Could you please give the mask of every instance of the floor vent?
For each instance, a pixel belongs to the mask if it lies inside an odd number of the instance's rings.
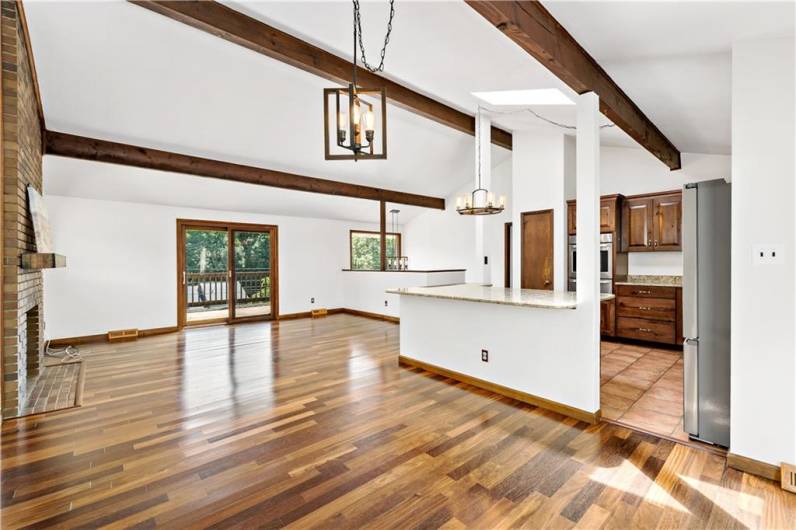
[[[312,318],[326,317],[327,313],[327,309],[325,308],[318,308],[320,309],[315,309],[311,311],[311,314]]]
[[[781,485],[784,490],[791,492],[796,493],[796,465],[781,463]]]
[[[107,337],[108,342],[119,342],[123,341],[136,340],[139,334],[139,329],[125,329],[123,330],[116,330],[108,332]]]

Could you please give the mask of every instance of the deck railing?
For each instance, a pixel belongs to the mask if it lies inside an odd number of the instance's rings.
[[[209,307],[228,303],[228,272],[186,272],[186,292],[187,304],[188,308]],[[235,273],[236,304],[245,304],[266,303],[270,302],[271,294],[271,279],[270,270],[248,270]]]

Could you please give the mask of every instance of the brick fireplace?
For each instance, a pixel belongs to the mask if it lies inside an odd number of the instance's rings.
[[[21,268],[21,254],[35,252],[35,240],[26,193],[27,186],[31,185],[42,192],[42,148],[41,121],[32,64],[29,60],[29,47],[17,2],[2,2],[1,12],[2,52],[2,233],[2,418],[17,416],[29,386],[38,375],[42,359],[43,323],[42,272]]]

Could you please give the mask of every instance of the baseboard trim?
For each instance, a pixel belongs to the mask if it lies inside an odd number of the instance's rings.
[[[369,312],[346,308],[342,308],[341,312],[357,316],[379,320],[385,321],[398,324],[400,323],[399,317],[395,317],[381,314],[377,313]]]
[[[727,453],[727,462],[728,466],[743,472],[772,480],[777,482],[781,482],[781,468],[777,466],[733,453]]]
[[[71,345],[81,345],[95,343],[108,343],[107,333],[100,334],[51,339],[48,344],[53,347],[63,347]],[[327,311],[328,315],[344,313],[374,319],[395,323],[399,323],[399,318],[381,314],[362,311],[346,308],[332,308]],[[179,326],[168,326],[164,327],[139,329],[139,337],[145,337],[170,333],[179,331]],[[311,318],[311,311],[278,315],[277,321],[298,319],[305,318]]]
[[[601,410],[590,412],[510,388],[481,379],[405,356],[399,355],[399,365],[414,367],[461,382],[532,405],[564,415],[591,424],[599,423],[601,416]]]
[[[108,334],[101,334],[81,336],[53,339],[49,341],[49,345],[53,347],[63,347],[73,345],[81,345],[93,343],[108,343]],[[144,329],[139,330],[139,337],[147,337],[175,332],[180,329],[176,326],[163,327]]]

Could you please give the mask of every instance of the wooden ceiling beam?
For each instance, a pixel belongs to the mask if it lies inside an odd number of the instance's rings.
[[[45,132],[45,154],[180,173],[292,190],[394,203],[445,210],[445,199],[396,191],[301,175],[170,152],[138,146],[50,131]]]
[[[594,92],[600,97],[600,111],[641,145],[673,170],[680,169],[681,163],[679,151],[597,63],[537,0],[465,0],[470,6],[579,94]]]
[[[267,24],[214,1],[165,1],[129,0],[132,3],[282,62],[340,84],[349,84],[353,72],[351,62]],[[359,67],[357,75],[359,85],[368,88],[384,88],[388,99],[391,103],[409,111],[470,135],[475,135],[475,118],[469,115],[395,82]],[[511,133],[492,126],[492,143],[507,149],[512,149],[512,138]]]

